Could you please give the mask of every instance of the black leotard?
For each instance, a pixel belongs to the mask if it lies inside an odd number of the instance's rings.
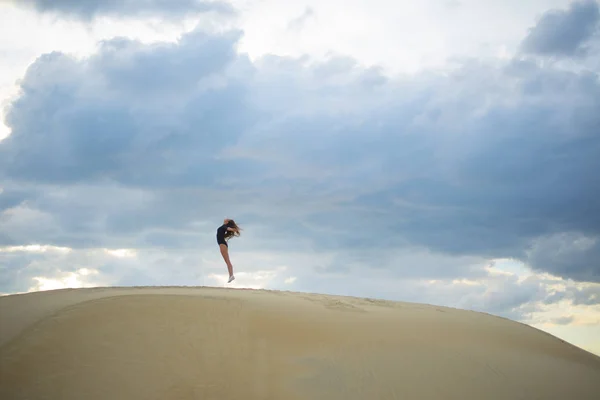
[[[219,244],[223,244],[227,246],[229,245],[225,239],[225,233],[227,232],[227,228],[231,226],[228,222],[228,224],[224,224],[217,229],[217,235],[216,233],[217,243]]]

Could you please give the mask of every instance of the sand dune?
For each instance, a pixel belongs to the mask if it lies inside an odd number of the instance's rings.
[[[531,327],[485,314],[426,305],[299,293],[208,288],[95,288],[32,293],[0,297],[0,399],[162,399],[479,399],[598,399],[600,391],[600,358]]]

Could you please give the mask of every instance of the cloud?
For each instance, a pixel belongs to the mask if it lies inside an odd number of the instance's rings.
[[[210,178],[205,166],[199,165],[198,160],[208,161],[213,153],[233,140],[245,122],[244,88],[233,80],[220,87],[219,73],[235,56],[233,45],[239,37],[239,32],[231,32],[222,36],[209,36],[196,31],[186,35],[178,45],[165,44],[145,45],[126,39],[114,39],[103,43],[98,53],[84,62],[78,62],[60,52],[43,55],[29,68],[21,87],[21,95],[10,107],[5,121],[17,131],[2,142],[2,170],[15,179],[70,183],[102,179],[117,179],[124,182],[152,185],[153,171],[171,171],[191,184]],[[184,177],[172,166],[173,157],[177,158],[179,167],[185,169]],[[187,163],[195,164],[186,167],[184,148],[189,150]],[[28,118],[28,114],[38,112],[38,118]],[[236,114],[236,119],[227,118],[229,112]],[[169,178],[161,182],[177,183]]]
[[[600,236],[588,237],[579,233],[573,233],[566,232],[536,239],[529,252],[527,260],[532,267],[541,271],[548,271],[558,276],[568,276],[578,280],[590,280],[596,282],[600,282],[600,271],[597,266],[597,260],[600,260]]]
[[[27,199],[31,197],[34,193],[32,191],[28,191],[20,187],[4,187],[0,192],[0,212],[17,206]]]
[[[216,1],[186,0],[171,1],[167,0],[88,0],[84,1],[74,0],[55,0],[51,1],[41,0],[19,0],[13,2],[20,6],[32,7],[37,11],[43,13],[55,13],[67,16],[80,18],[84,20],[90,20],[96,17],[103,16],[119,17],[128,16],[134,17],[155,16],[178,18],[194,13],[215,12],[222,14],[230,14],[234,12],[233,8],[226,2]]]
[[[567,10],[551,10],[546,12],[529,32],[521,44],[522,51],[526,53],[548,56],[565,56],[569,57],[582,56],[587,53],[586,43],[598,30],[600,18],[600,10],[596,0],[574,1]]]
[[[560,297],[556,296],[556,299],[564,299],[570,301],[573,305],[578,306],[582,305],[589,306],[600,305],[600,286],[596,285],[591,285],[587,286],[580,287],[574,286],[567,287],[563,292],[557,292],[563,294]]]
[[[559,317],[552,320],[553,323],[559,325],[568,325],[574,321],[574,316],[567,316],[563,317]]]
[[[600,231],[600,179],[589,171],[600,170],[600,83],[594,71],[572,71],[529,60],[463,60],[448,72],[425,71],[409,76],[386,76],[375,66],[366,66],[351,58],[333,55],[325,60],[268,56],[252,62],[236,49],[242,34],[238,30],[211,35],[197,28],[174,43],[144,44],[120,37],[102,43],[91,57],[79,60],[62,53],[43,54],[32,64],[20,83],[20,93],[7,110],[6,121],[13,133],[0,143],[0,178],[8,184],[0,196],[0,245],[43,243],[80,249],[94,247],[186,249],[200,244],[214,247],[214,229],[222,217],[233,216],[247,227],[240,249],[301,251],[331,255],[335,262],[313,266],[325,275],[366,265],[387,270],[395,277],[443,279],[478,277],[482,270],[472,267],[492,258],[514,258],[529,263],[538,270],[581,281],[600,282],[597,242]],[[489,306],[513,301],[490,294]],[[548,256],[560,241],[565,249],[557,256]]]
[[[423,289],[431,299],[444,298],[443,304],[463,309],[485,312],[515,320],[528,320],[532,314],[540,310],[537,303],[546,297],[548,289],[544,282],[536,276],[524,278],[516,274],[501,272],[493,267],[487,267],[482,270],[483,274],[475,280],[437,280],[424,285]]]
[[[124,286],[156,285],[161,286],[224,286],[227,280],[227,268],[215,246],[209,246],[172,249],[148,248],[143,249],[89,248],[75,249],[50,246],[14,246],[12,247],[0,247],[0,293],[10,293],[40,290],[50,290],[65,287]],[[276,255],[257,252],[247,253],[238,250],[232,256],[237,280],[232,287],[248,287],[255,288],[276,287],[288,290],[296,281],[291,270],[310,266],[310,256],[276,253]]]
[[[318,267],[337,263],[337,254],[294,252],[285,250],[261,252],[254,249],[246,250],[236,243],[232,255],[237,287],[268,287],[272,289],[329,293],[446,305],[510,316],[516,319],[524,317],[519,307],[528,302],[545,298],[549,292],[548,284],[536,277],[522,280],[514,274],[500,273],[485,264],[472,265],[473,279],[457,279],[450,276],[460,274],[455,267],[460,265],[463,260],[444,260],[440,257],[431,261],[444,262],[445,273],[435,273],[430,262],[414,265],[401,258],[397,261],[406,272],[402,275],[384,266],[372,268],[367,259],[360,262],[354,260],[344,272],[321,271]],[[59,287],[155,285],[224,285],[227,277],[226,266],[214,246],[203,246],[200,241],[197,247],[170,249],[150,248],[140,249],[94,248],[76,249],[47,246],[32,246],[0,247],[0,264],[5,268],[0,275],[0,292],[43,290]],[[431,268],[430,273],[418,273],[425,268]]]
[[[291,20],[288,25],[288,29],[295,30],[301,30],[311,19],[315,18],[315,14],[314,10],[310,7],[306,7],[303,13],[299,16]]]
[[[461,7],[462,5],[463,4],[459,1],[457,0],[445,0],[443,3],[443,4],[445,8],[450,10],[454,10]]]

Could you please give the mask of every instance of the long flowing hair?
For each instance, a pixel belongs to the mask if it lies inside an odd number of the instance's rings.
[[[225,233],[225,239],[229,240],[230,238],[235,236],[239,237],[242,229],[236,224],[234,220],[230,219],[226,225],[227,227],[235,229],[232,231],[227,230]]]

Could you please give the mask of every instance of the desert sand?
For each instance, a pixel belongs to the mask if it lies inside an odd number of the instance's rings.
[[[600,391],[600,358],[546,333],[520,323],[481,313],[428,305],[325,295],[259,290],[166,287],[162,288],[105,288],[71,289],[4,296],[0,298],[0,399],[112,399],[329,399],[478,399],[598,399]]]

